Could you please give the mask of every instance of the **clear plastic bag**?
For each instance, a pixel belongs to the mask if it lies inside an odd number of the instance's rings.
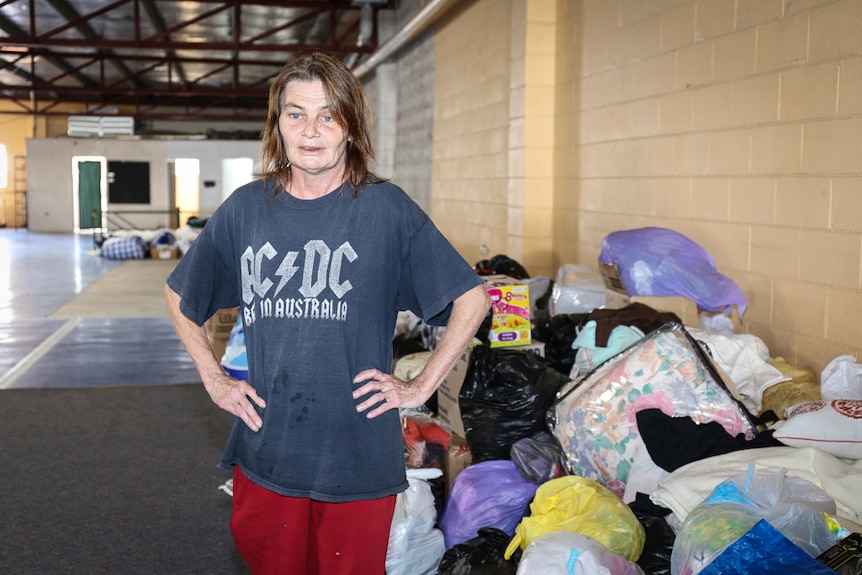
[[[564,264],[558,269],[555,281],[552,287],[549,308],[552,315],[588,313],[595,309],[604,307],[606,302],[606,289],[601,275],[598,269],[584,266],[569,264]]]
[[[750,464],[748,473],[731,478],[718,485],[707,499],[689,513],[678,532],[671,557],[671,575],[693,575],[699,573],[726,549],[750,530],[761,520],[765,520],[789,540],[814,558],[835,543],[836,535],[826,518],[836,513],[835,501],[814,484],[798,477],[786,477],[786,470],[759,477],[755,475],[754,464]]]

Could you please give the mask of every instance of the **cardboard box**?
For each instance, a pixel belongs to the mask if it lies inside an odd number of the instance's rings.
[[[466,373],[469,367],[470,350],[468,347],[459,357],[452,369],[437,390],[438,408],[438,417],[445,427],[454,435],[458,435],[462,437],[466,435],[461,417],[458,397],[465,378]]]
[[[492,325],[488,336],[491,347],[517,346],[531,343],[531,318],[529,285],[511,277],[503,275],[485,276],[485,287],[492,301]]]
[[[695,327],[699,326],[699,311],[696,303],[688,298],[680,296],[631,296],[627,292],[616,264],[599,263],[606,286],[606,298],[605,307],[609,309],[620,309],[631,303],[642,303],[649,306],[658,311],[675,313],[680,319],[684,325]]]
[[[472,463],[472,455],[468,445],[464,437],[453,434],[451,438],[450,446],[444,463],[443,476],[444,479],[445,493],[449,493],[457,475]]]
[[[528,351],[533,353],[541,357],[545,357],[545,343],[534,340],[531,343],[522,345],[507,347],[506,350],[519,350]]]
[[[238,308],[219,309],[205,324],[206,332],[216,357],[221,361],[224,354],[231,331],[238,318]]]

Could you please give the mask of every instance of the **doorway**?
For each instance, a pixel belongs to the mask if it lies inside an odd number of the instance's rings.
[[[176,158],[169,162],[170,177],[169,192],[169,205],[178,209],[179,217],[178,227],[184,225],[191,216],[199,216],[200,208],[200,189],[201,185],[200,172],[200,160],[196,158]]]
[[[75,217],[74,231],[78,233],[92,233],[96,231],[104,231],[106,225],[103,212],[107,210],[107,161],[105,157],[97,156],[74,156],[72,159],[73,181],[73,200]]]

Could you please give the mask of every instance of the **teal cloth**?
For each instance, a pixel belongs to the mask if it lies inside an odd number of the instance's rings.
[[[639,329],[623,325],[615,327],[610,334],[607,347],[599,347],[595,344],[597,323],[595,320],[589,320],[581,329],[577,330],[577,335],[572,344],[572,349],[585,348],[593,350],[592,359],[593,365],[597,366],[640,340],[644,335]]]

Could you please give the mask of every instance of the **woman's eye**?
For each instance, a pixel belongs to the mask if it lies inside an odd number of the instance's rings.
[[[334,120],[332,116],[326,115],[325,115],[321,117],[321,120],[325,123],[330,123]]]

